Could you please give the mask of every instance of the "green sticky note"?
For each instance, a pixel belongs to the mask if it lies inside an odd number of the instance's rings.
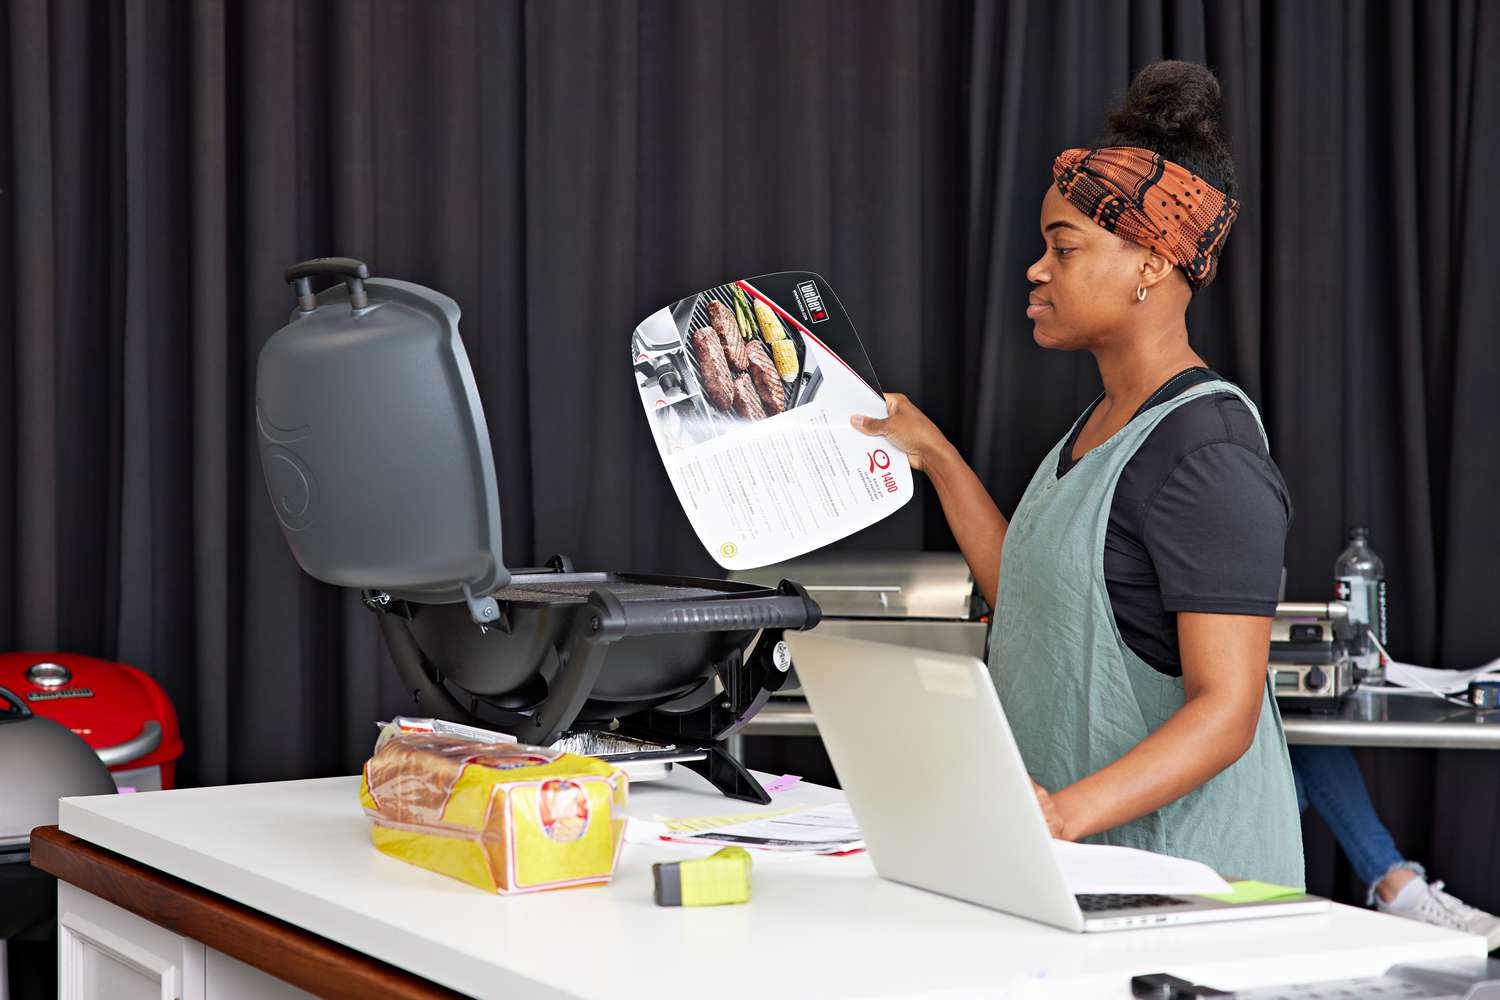
[[[1225,893],[1202,894],[1206,898],[1232,904],[1258,903],[1285,897],[1303,896],[1303,890],[1291,887],[1251,880],[1230,882],[1233,891]]]

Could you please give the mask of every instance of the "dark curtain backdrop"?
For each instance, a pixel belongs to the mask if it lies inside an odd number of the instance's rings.
[[[1500,547],[1496,308],[1500,199],[1488,174],[1500,151],[1500,8],[1475,0],[1400,3],[813,0],[806,2],[290,2],[5,0],[0,66],[0,648],[69,649],[137,663],[165,684],[186,723],[185,779],[206,784],[349,772],[369,750],[372,720],[402,705],[394,674],[358,601],[302,577],[282,542],[261,483],[250,418],[256,353],[292,308],[281,270],[299,258],[340,253],[454,296],[489,419],[500,480],[507,561],[531,565],[559,550],[594,568],[712,573],[655,459],[623,357],[633,324],[668,301],[726,278],[788,268],[819,270],[837,287],[887,388],[908,392],[958,442],[1008,513],[1038,460],[1099,388],[1091,359],[1038,350],[1024,318],[1025,267],[1043,249],[1035,219],[1054,153],[1097,136],[1136,67],[1163,56],[1206,61],[1222,77],[1244,204],[1217,283],[1193,305],[1188,322],[1201,353],[1259,400],[1298,511],[1287,553],[1290,598],[1322,598],[1347,525],[1369,524],[1391,581],[1393,651],[1414,662],[1467,667],[1500,654],[1500,619],[1489,610]],[[1362,754],[1376,796],[1401,845],[1476,902],[1500,909],[1500,757],[1450,751]],[[931,492],[846,545],[871,549],[952,546]],[[1351,891],[1325,831],[1310,822],[1309,858],[1315,888]]]

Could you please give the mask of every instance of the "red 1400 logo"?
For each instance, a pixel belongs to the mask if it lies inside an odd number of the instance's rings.
[[[884,449],[878,449],[872,452],[867,453],[870,474],[874,474],[878,469],[881,473],[881,482],[887,493],[894,493],[898,492],[899,487],[894,477],[887,471],[890,466],[890,457]]]

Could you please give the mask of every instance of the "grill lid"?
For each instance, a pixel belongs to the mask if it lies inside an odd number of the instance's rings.
[[[451,298],[423,286],[391,279],[369,278],[364,263],[346,258],[322,258],[293,266],[285,275],[296,291],[298,305],[289,323],[268,340],[259,356],[256,391],[257,425],[263,472],[284,536],[303,571],[320,580],[341,587],[382,590],[396,597],[423,603],[467,602],[476,621],[486,624],[499,614],[488,592],[510,581],[502,559],[499,499],[488,432],[475,381],[458,330],[459,308]],[[310,281],[319,276],[337,276],[343,282],[313,296]]]
[[[849,552],[816,554],[752,570],[734,571],[729,579],[774,587],[783,578],[802,584],[822,609],[824,618],[863,618],[977,620],[989,611],[977,593],[967,564],[960,553],[930,552]]]
[[[57,823],[59,797],[115,793],[116,789],[108,770],[88,744],[60,724],[31,713],[22,699],[7,688],[0,687],[0,788],[5,789],[4,808],[0,808],[0,853],[24,849],[33,827]]]

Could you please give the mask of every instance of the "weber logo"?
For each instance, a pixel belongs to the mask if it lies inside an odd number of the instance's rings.
[[[35,702],[71,698],[90,698],[95,695],[90,688],[73,688],[64,690],[37,692],[28,692],[27,697],[28,701]]]
[[[795,286],[811,323],[826,321],[828,317],[820,295],[814,281],[805,281]]]

